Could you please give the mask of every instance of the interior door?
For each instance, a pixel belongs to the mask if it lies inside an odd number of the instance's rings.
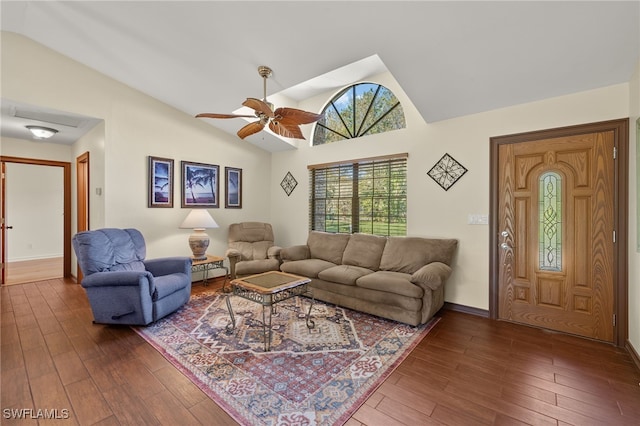
[[[498,271],[498,318],[610,342],[615,340],[615,291],[616,269],[615,234],[616,172],[615,131],[603,131],[498,145]]]

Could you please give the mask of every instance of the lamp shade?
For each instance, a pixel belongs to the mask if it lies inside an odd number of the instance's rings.
[[[181,229],[188,229],[186,228],[195,229],[218,228],[218,225],[207,210],[203,209],[192,209],[188,215],[180,226]]]

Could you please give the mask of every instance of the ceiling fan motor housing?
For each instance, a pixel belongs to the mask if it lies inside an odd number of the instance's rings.
[[[264,78],[267,78],[271,76],[272,74],[272,69],[267,66],[259,66],[258,69],[259,75]]]

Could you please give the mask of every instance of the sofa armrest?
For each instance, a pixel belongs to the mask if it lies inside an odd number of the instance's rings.
[[[192,261],[190,257],[180,257],[176,256],[174,257],[157,258],[144,261],[145,268],[155,277],[172,274],[173,273],[184,273],[190,276],[191,272]]]
[[[236,279],[236,265],[241,259],[241,252],[236,249],[230,248],[225,252],[225,256],[229,259],[229,279],[232,280]]]
[[[411,282],[424,288],[428,288],[434,291],[443,285],[451,274],[452,270],[448,265],[440,262],[433,262],[422,267],[411,276]]]
[[[278,246],[272,246],[268,248],[267,253],[267,257],[280,260],[282,248]]]
[[[229,258],[230,261],[236,262],[240,260],[241,258],[241,254],[239,250],[231,248],[230,248],[225,252],[225,256]]]
[[[280,255],[283,262],[290,261],[302,260],[310,258],[310,248],[306,245],[297,245],[289,247],[281,249]]]
[[[153,277],[151,273],[147,271],[118,271],[112,272],[98,272],[84,277],[81,283],[82,287],[87,288],[94,287],[117,286],[144,286],[148,287],[153,280]]]

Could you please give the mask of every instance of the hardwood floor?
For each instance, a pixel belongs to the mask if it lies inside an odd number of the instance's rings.
[[[6,284],[18,284],[45,280],[50,279],[63,277],[63,257],[52,258],[32,260],[8,262],[6,273]]]
[[[640,425],[640,374],[625,351],[605,344],[450,311],[442,311],[439,324],[351,418],[346,425],[424,425],[435,424],[458,425]],[[127,327],[95,325],[83,288],[69,280],[55,279],[33,283],[7,286],[1,288],[1,424],[158,425],[236,425],[231,418],[139,336]],[[11,410],[32,409],[26,420],[11,419]],[[40,409],[57,416],[57,420],[32,419]],[[203,286],[195,285],[193,291],[201,291]]]

